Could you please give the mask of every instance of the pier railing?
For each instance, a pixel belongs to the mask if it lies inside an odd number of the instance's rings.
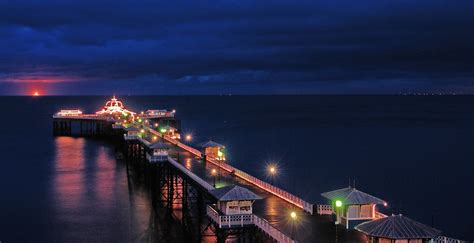
[[[138,135],[130,135],[124,134],[124,139],[127,140],[137,140],[139,138]]]
[[[226,215],[222,215],[209,204],[207,207],[207,214],[210,219],[216,223],[219,228],[242,227],[248,225],[254,225],[261,230],[267,234],[278,242],[285,243],[294,243],[294,241],[287,235],[271,225],[269,222],[253,214]]]
[[[54,113],[53,118],[58,119],[69,119],[88,120],[101,120],[110,121],[112,122],[116,120],[112,117],[104,116],[100,116],[92,114],[87,114],[69,115],[65,115],[55,114]]]
[[[266,233],[279,242],[284,243],[294,243],[295,241],[290,237],[285,234],[274,227],[266,220],[255,215],[253,215],[253,223],[259,228]]]
[[[313,214],[313,204],[309,203],[298,197],[284,190],[279,188],[248,174],[248,173],[242,171],[234,168],[234,174],[239,177],[247,181],[268,192],[272,193],[274,195],[279,197],[284,200],[301,208],[308,213]],[[220,163],[227,165],[232,168],[233,167],[225,163]]]
[[[216,159],[208,156],[207,161],[248,182],[296,206],[313,215],[313,204],[307,202],[301,198],[294,195],[282,189],[272,185],[253,176],[230,165],[224,162],[216,160]],[[202,155],[200,151],[173,139],[169,136],[163,135],[152,128],[148,127],[148,131],[163,138],[169,142],[197,156],[202,157]]]
[[[319,205],[318,203],[317,208],[317,214],[322,215],[329,215],[333,214],[333,210],[331,205]]]
[[[465,241],[457,239],[451,238],[444,236],[440,236],[436,238],[430,240],[430,243],[467,243],[470,241]]]
[[[161,162],[166,161],[168,160],[168,156],[166,155],[151,155],[147,153],[146,154],[146,159],[150,162]]]
[[[211,205],[207,205],[207,215],[219,226],[217,227],[221,228],[242,227],[246,225],[253,225],[253,216],[255,215],[249,214],[227,215],[220,215]]]

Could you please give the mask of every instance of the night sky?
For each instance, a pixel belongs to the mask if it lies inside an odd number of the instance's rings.
[[[35,90],[48,95],[114,94],[396,94],[408,92],[474,93],[474,0],[434,0],[420,1],[411,0],[319,1],[249,1],[245,0],[229,1],[100,1],[94,0],[64,1],[42,0],[36,1],[0,0],[0,95],[32,94]]]

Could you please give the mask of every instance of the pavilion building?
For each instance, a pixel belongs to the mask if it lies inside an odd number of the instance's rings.
[[[148,144],[147,147],[148,151],[146,153],[146,159],[150,162],[152,163],[166,161],[168,160],[168,154],[169,146],[166,144],[160,141],[150,144]]]
[[[247,189],[236,185],[232,185],[211,190],[210,192],[217,200],[217,209],[221,212],[226,215],[247,214],[252,214],[252,206],[255,200],[262,199],[258,195]]]
[[[349,186],[349,187],[323,193],[321,195],[331,201],[333,212],[336,216],[336,224],[343,225],[347,229],[352,229],[354,226],[367,221],[371,221],[383,216],[376,210],[376,205],[388,205],[385,201],[376,197],[363,192]]]
[[[363,233],[367,239],[367,243],[427,243],[431,241],[431,239],[438,237],[442,232],[438,230],[413,220],[400,214],[401,215],[394,215],[368,222],[361,223],[354,228]]]
[[[201,149],[201,152],[207,157],[213,158],[219,161],[225,161],[226,159],[225,152],[224,154],[225,146],[223,145],[218,143],[211,140],[208,141],[203,143],[202,143],[199,145]]]
[[[236,185],[233,185],[210,190],[211,195],[217,199],[217,203],[212,205],[207,205],[207,214],[216,225],[219,228],[240,228],[254,225],[254,218],[252,206],[255,201],[261,199],[259,196],[247,189]]]
[[[126,131],[126,134],[124,134],[124,139],[127,140],[134,140],[138,139],[139,135],[139,129],[136,128],[136,127],[130,126],[132,127],[127,127],[123,129]]]

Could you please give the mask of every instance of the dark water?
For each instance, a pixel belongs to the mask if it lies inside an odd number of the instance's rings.
[[[443,230],[447,235],[474,240],[474,96],[419,97],[375,96],[208,96],[163,97],[121,97],[130,109],[139,111],[149,108],[163,108],[176,109],[184,130],[193,134],[196,142],[211,138],[226,145],[230,162],[237,167],[263,178],[266,178],[265,165],[270,162],[278,163],[278,174],[275,183],[313,202],[323,202],[319,193],[347,186],[350,178],[356,180],[356,187],[390,202],[390,211],[400,213]],[[103,105],[106,97],[0,97],[0,132],[2,139],[0,146],[0,242],[102,241],[146,241],[150,211],[150,196],[143,190],[129,190],[124,165],[115,159],[114,148],[105,141],[77,138],[53,138],[51,115],[60,108],[79,108],[87,112],[93,112]]]

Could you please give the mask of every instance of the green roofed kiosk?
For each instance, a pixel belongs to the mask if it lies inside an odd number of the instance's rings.
[[[342,225],[347,229],[352,229],[354,226],[364,222],[373,220],[382,217],[382,214],[376,211],[376,205],[386,205],[386,202],[383,200],[358,190],[353,187],[348,187],[346,188],[340,189],[323,193],[321,195],[331,201],[333,212],[336,216],[336,224]]]
[[[368,243],[427,243],[432,239],[439,236],[442,232],[440,231],[401,215],[394,215],[368,222],[361,223],[354,228],[366,235]]]

